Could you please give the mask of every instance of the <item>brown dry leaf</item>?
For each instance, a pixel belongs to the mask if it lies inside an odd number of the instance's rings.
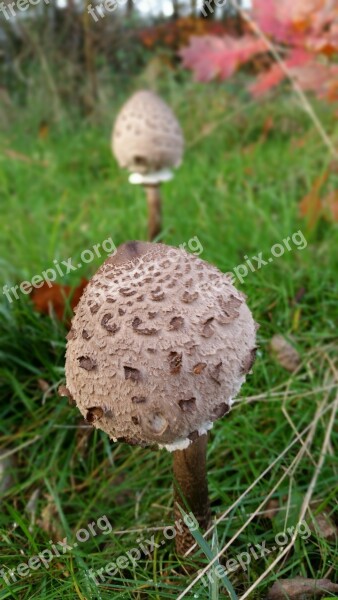
[[[70,573],[66,568],[65,570],[65,565],[59,562],[55,562],[57,563],[53,563],[53,566],[60,571],[61,571],[64,577],[70,577]],[[81,596],[81,598],[86,598],[83,596]]]
[[[36,164],[43,167],[48,167],[48,163],[45,161],[37,160],[30,157],[19,152],[9,149],[5,149],[4,154],[9,158],[30,164]]]
[[[94,428],[89,428],[79,427],[76,431],[75,439],[76,441],[74,453],[74,457],[75,457],[77,462],[85,457],[87,451],[90,438],[94,432]],[[88,423],[84,420],[79,424],[84,426],[88,426]]]
[[[47,122],[43,120],[40,123],[39,127],[38,136],[39,139],[43,140],[47,138],[49,134],[49,126]]]
[[[270,348],[276,359],[282,367],[290,372],[294,372],[298,367],[301,361],[300,355],[298,353],[288,341],[281,334],[275,334],[271,340],[270,344]]]
[[[67,301],[70,297],[70,307],[74,310],[79,301],[88,282],[86,279],[82,279],[80,285],[75,289],[69,286],[66,286],[55,283],[48,285],[46,281],[41,288],[34,289],[31,295],[32,300],[36,310],[43,314],[49,315],[51,307],[59,320],[62,320],[64,316]]]
[[[213,123],[206,123],[202,126],[201,131],[201,135],[206,137],[213,133],[216,128],[217,128],[217,124]]]
[[[334,222],[338,222],[338,190],[333,190],[323,198],[322,203],[323,208],[329,219],[329,220],[333,220]]]
[[[335,524],[329,515],[327,511],[324,510],[317,514],[315,514],[315,510],[319,504],[317,503],[312,503],[311,508],[313,512],[309,521],[309,526],[311,531],[315,532],[318,536],[328,540],[333,541],[338,538],[338,530]]]
[[[286,598],[293,600],[303,600],[319,598],[328,593],[334,593],[338,592],[338,585],[331,582],[330,580],[326,579],[317,580],[300,577],[288,580],[282,580],[276,581],[270,589],[267,596],[267,600],[286,600]]]
[[[280,504],[278,499],[272,499],[270,500],[269,500],[264,509],[264,517],[272,520],[278,513],[280,508]]]
[[[299,206],[300,216],[307,219],[308,227],[310,231],[315,227],[319,220],[322,215],[322,201],[320,197],[320,192],[329,175],[329,171],[327,170],[318,177],[315,181],[311,190],[301,201]]]
[[[63,539],[63,531],[60,525],[60,520],[58,512],[56,507],[54,501],[50,495],[46,495],[47,503],[44,507],[41,512],[41,516],[37,522],[38,526],[49,535],[52,540],[55,541]]]

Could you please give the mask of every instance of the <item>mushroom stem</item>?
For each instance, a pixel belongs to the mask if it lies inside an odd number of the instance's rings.
[[[186,450],[174,452],[173,468],[174,476],[174,503],[175,521],[182,521],[182,515],[178,506],[179,504],[187,513],[187,505],[202,529],[207,529],[209,524],[210,514],[210,508],[208,494],[206,456],[208,436],[206,434],[201,436],[189,446]],[[187,526],[177,527],[177,534],[175,540],[177,554],[182,555],[196,542]]]
[[[149,241],[153,241],[161,233],[162,227],[162,213],[161,200],[160,187],[157,183],[152,185],[146,185],[144,186],[147,198],[148,208],[148,233]]]

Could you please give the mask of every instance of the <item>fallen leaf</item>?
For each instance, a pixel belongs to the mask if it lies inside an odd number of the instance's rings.
[[[300,365],[301,359],[299,354],[293,347],[285,338],[285,337],[279,334],[275,334],[271,340],[270,344],[270,348],[276,359],[282,367],[291,372],[294,372],[298,367]]]
[[[332,102],[337,100],[337,87],[338,65],[325,65],[318,61],[313,60],[305,64],[296,66],[290,70],[292,75],[300,87],[305,91],[314,91],[319,98],[327,99]]]
[[[330,541],[335,541],[338,536],[338,531],[337,527],[331,518],[327,511],[323,510],[316,515],[316,509],[319,505],[318,501],[317,503],[312,503],[310,507],[312,509],[311,514],[311,519],[307,521],[309,524],[309,528],[314,532],[320,537],[326,539]]]
[[[50,495],[46,495],[47,503],[44,507],[41,512],[41,516],[38,520],[37,523],[40,528],[48,534],[53,541],[63,540],[63,531],[60,524],[60,520],[58,511],[53,499]]]
[[[249,89],[254,97],[259,97],[278,85],[280,83],[287,77],[286,72],[287,71],[295,77],[300,77],[303,72],[303,70],[311,60],[311,56],[306,50],[296,48],[291,51],[289,56],[285,61],[285,69],[278,63],[273,63],[269,70],[260,74],[252,85],[250,85]],[[312,76],[313,71],[311,71]]]
[[[275,499],[270,499],[272,500],[269,500],[265,507],[264,512],[264,517],[272,520],[278,513],[280,508],[280,505],[279,500]]]
[[[300,216],[307,219],[308,228],[311,230],[315,227],[319,220],[322,215],[322,202],[320,196],[320,192],[327,179],[329,175],[328,170],[325,170],[315,181],[310,191],[301,201],[299,206]]]
[[[40,123],[39,127],[38,136],[39,139],[43,140],[47,138],[49,134],[49,126],[47,122],[43,120]]]
[[[275,87],[282,82],[285,77],[285,73],[278,63],[274,63],[269,70],[260,74],[252,85],[250,85],[249,89],[251,93],[254,97],[258,97],[264,94],[271,89]]]
[[[242,65],[255,55],[266,51],[266,46],[264,41],[256,38],[248,34],[244,34],[241,38],[235,38],[228,35],[221,37],[211,35],[197,36],[192,36],[188,46],[180,51],[180,55],[183,61],[183,66],[193,70],[196,80],[202,82],[207,82],[217,78],[223,80],[228,78]]]
[[[323,198],[322,203],[323,209],[329,219],[335,221],[333,222],[338,222],[338,190],[332,190],[328,195]]]
[[[301,577],[297,577],[289,580],[282,580],[276,581],[270,589],[267,596],[267,600],[286,600],[286,598],[293,600],[304,600],[318,598],[322,597],[325,593],[333,593],[338,592],[338,585],[333,583],[327,579],[314,580]]]
[[[32,300],[36,310],[43,314],[49,315],[51,310],[52,309],[59,320],[63,320],[68,300],[70,300],[70,305],[73,310],[77,305],[88,283],[86,279],[83,278],[79,286],[75,288],[55,283],[50,284],[48,285],[46,281],[41,288],[34,289],[31,295]]]
[[[43,167],[48,167],[48,163],[45,161],[37,160],[21,153],[10,149],[4,149],[4,154],[9,158],[30,164],[36,164]]]

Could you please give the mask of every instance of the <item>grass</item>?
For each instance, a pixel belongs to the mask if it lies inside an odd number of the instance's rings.
[[[308,243],[302,251],[295,244],[279,258],[247,276],[239,287],[245,292],[256,320],[260,323],[258,360],[230,416],[216,423],[211,433],[208,454],[210,495],[214,517],[218,517],[253,487],[217,526],[217,548],[221,548],[243,528],[226,552],[226,560],[248,550],[248,546],[265,542],[268,549],[275,546],[275,535],[297,524],[298,515],[322,451],[337,384],[337,372],[334,367],[337,311],[337,227],[323,220],[312,232],[299,216],[299,200],[310,190],[314,180],[332,161],[313,127],[294,99],[287,94],[256,104],[241,95],[240,86],[201,86],[167,77],[158,88],[177,111],[187,137],[186,158],[174,181],[164,187],[164,241],[175,246],[194,240],[203,251],[201,257],[228,272],[261,252],[270,258],[273,245],[301,230]],[[84,428],[78,412],[55,393],[64,376],[65,325],[34,312],[28,298],[22,294],[17,302],[1,301],[0,341],[1,449],[11,455],[12,482],[3,493],[0,517],[0,565],[10,570],[50,547],[49,542],[66,538],[74,544],[76,532],[106,515],[112,526],[49,563],[8,585],[0,578],[0,599],[171,599],[178,598],[200,568],[209,563],[203,552],[183,560],[175,555],[173,542],[164,539],[163,527],[172,524],[171,457],[168,453],[112,444],[103,433]],[[67,118],[61,123],[50,122],[47,138],[38,137],[38,109],[32,106],[19,111],[0,143],[1,234],[0,238],[1,280],[11,286],[32,277],[53,266],[53,260],[79,262],[82,251],[111,237],[116,245],[128,239],[143,239],[146,234],[146,207],[142,189],[132,187],[112,159],[109,147],[110,128],[119,105],[129,91],[123,89],[93,122]],[[313,532],[305,538],[298,537],[292,550],[264,578],[249,597],[263,599],[275,579],[299,576],[336,580],[337,543]],[[324,448],[326,455],[312,496],[336,523],[337,463],[337,432]],[[153,540],[161,546],[128,568],[120,568],[98,588],[87,572],[101,568],[137,546],[141,531],[144,540]],[[286,372],[269,352],[269,341],[275,333],[291,336],[303,362],[294,374]],[[277,550],[228,575],[238,597],[242,596],[279,554]],[[71,286],[94,273],[104,256],[58,280]],[[313,434],[303,454],[298,440],[263,477],[259,477],[303,429]],[[318,105],[319,116],[334,140],[338,137],[331,109]],[[217,598],[215,585],[208,588],[199,581],[186,598]],[[276,516],[268,519],[262,506],[271,492],[280,509]],[[332,167],[327,189],[336,189],[338,176]],[[219,597],[228,597],[222,587]],[[317,410],[327,411],[318,418]]]

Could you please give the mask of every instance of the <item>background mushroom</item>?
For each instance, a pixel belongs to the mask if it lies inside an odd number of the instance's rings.
[[[213,266],[182,250],[164,245],[141,242],[130,242],[120,247],[102,266],[89,283],[77,308],[68,337],[66,364],[67,389],[87,421],[106,432],[113,440],[144,446],[156,444],[174,453],[175,509],[178,502],[192,511],[202,527],[206,527],[209,517],[209,508],[206,469],[206,453],[207,433],[214,421],[227,413],[254,361],[256,346],[256,325],[243,295],[235,289],[228,277]],[[177,552],[182,553],[193,543],[190,532],[186,530],[176,537]]]
[[[161,203],[160,184],[173,178],[172,169],[178,167],[182,161],[184,142],[181,128],[174,114],[167,104],[157,95],[150,91],[139,91],[132,96],[122,108],[117,117],[113,131],[113,137],[112,141],[113,151],[119,165],[131,171],[129,181],[133,184],[144,186],[146,193],[148,205],[149,219],[148,227],[150,241],[154,240],[159,234],[161,230]]]

